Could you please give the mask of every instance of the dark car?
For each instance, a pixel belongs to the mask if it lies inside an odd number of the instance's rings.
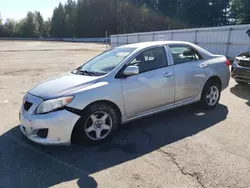
[[[231,74],[233,79],[234,78],[238,84],[246,84],[250,83],[250,52],[245,52],[247,53],[243,53],[236,57],[232,65]]]

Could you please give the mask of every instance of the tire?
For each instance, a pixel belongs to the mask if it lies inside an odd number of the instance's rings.
[[[246,82],[244,82],[236,80],[237,83],[241,85],[248,85],[248,83]]]
[[[202,107],[202,108],[207,109],[212,109],[216,107],[220,99],[221,95],[221,87],[219,83],[211,80],[206,83],[203,89],[200,103]],[[213,90],[213,94],[211,94],[211,89]],[[212,99],[212,103],[211,101]],[[208,98],[209,97],[211,98]]]
[[[94,104],[88,107],[84,110],[83,114],[76,124],[73,133],[73,137],[75,137],[76,141],[82,143],[84,143],[92,145],[98,145],[104,142],[114,135],[113,134],[116,132],[119,122],[119,116],[115,109],[112,108],[112,107],[105,103],[94,103]],[[110,129],[108,131],[108,125]]]

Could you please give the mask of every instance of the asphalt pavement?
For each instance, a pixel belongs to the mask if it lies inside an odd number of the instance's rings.
[[[86,188],[91,187],[125,188],[129,187],[136,188],[140,187],[147,188],[192,188],[201,187],[210,188],[250,188],[250,109],[250,86],[237,85],[234,80],[230,80],[230,85],[222,94],[220,103],[215,110],[202,110],[195,104],[141,119],[121,126],[117,135],[111,140],[99,146],[95,147],[74,144],[68,147],[51,147],[34,144],[23,137],[19,129],[18,112],[21,106],[22,98],[26,91],[41,81],[52,76],[71,70],[77,67],[104,49],[99,45],[95,48],[91,45],[89,50],[81,50],[89,47],[76,47],[70,43],[46,43],[18,42],[14,44],[8,42],[0,44],[0,117],[1,121],[0,132],[0,188],[27,187],[81,187]],[[28,48],[22,51],[8,51],[8,49],[19,49],[24,45]],[[69,45],[70,51],[66,50],[65,45]]]

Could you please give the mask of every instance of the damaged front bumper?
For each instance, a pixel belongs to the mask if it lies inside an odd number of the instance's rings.
[[[30,140],[36,143],[44,145],[70,145],[71,141],[71,137],[73,129],[80,116],[66,110],[55,111],[45,114],[34,114],[35,110],[42,100],[35,96],[28,94],[27,93],[23,100],[32,104],[29,109],[25,109],[25,105],[23,105],[19,113],[20,125],[21,132]]]

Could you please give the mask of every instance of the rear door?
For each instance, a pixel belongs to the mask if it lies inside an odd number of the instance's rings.
[[[172,56],[173,66],[175,74],[175,104],[186,102],[195,98],[199,92],[203,85],[206,79],[208,70],[203,58],[196,49],[195,49],[188,45],[170,45],[169,47]]]

